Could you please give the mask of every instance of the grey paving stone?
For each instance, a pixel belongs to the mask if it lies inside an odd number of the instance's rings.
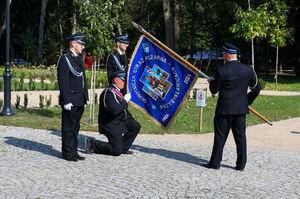
[[[239,172],[234,170],[236,154],[234,147],[226,147],[224,151],[224,158],[220,170],[209,170],[200,165],[207,162],[210,156],[212,146],[187,143],[178,143],[137,137],[132,149],[135,153],[131,155],[124,155],[116,157],[94,154],[88,155],[83,152],[85,137],[92,136],[105,141],[105,137],[90,133],[81,133],[79,137],[79,150],[82,156],[86,156],[86,160],[74,163],[63,160],[60,153],[61,143],[60,132],[12,127],[0,126],[0,198],[82,198],[135,198],[140,199],[189,198],[193,199],[202,198],[300,198],[300,175],[299,171],[300,161],[300,154],[292,153],[257,151],[253,149],[248,149],[248,163],[244,172]]]

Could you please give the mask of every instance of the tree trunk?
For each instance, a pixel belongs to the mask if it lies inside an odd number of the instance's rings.
[[[47,0],[42,0],[41,13],[40,17],[39,34],[38,46],[37,53],[37,64],[41,64],[42,62],[42,57],[43,43],[44,27],[45,20],[46,8]]]
[[[172,17],[171,13],[170,0],[163,0],[163,8],[165,24],[165,38],[166,44],[169,48],[174,49],[174,29]]]
[[[180,46],[179,44],[180,38],[180,34],[179,17],[179,0],[174,0],[174,42],[175,52],[180,53],[179,50]]]
[[[191,58],[193,57],[194,51],[194,47],[195,31],[195,27],[194,29],[195,23],[195,12],[196,0],[194,0],[193,3],[193,5],[191,9],[192,9],[192,18],[191,31],[191,35],[190,46],[190,50]]]
[[[276,72],[275,76],[276,82],[275,87],[277,91],[278,89],[278,57],[279,51],[279,47],[277,44],[276,49]]]
[[[6,17],[6,11],[4,11],[1,15],[0,22],[4,24],[1,26],[0,33],[0,38],[1,40],[1,36],[6,28],[6,20],[5,15]],[[12,1],[13,0],[10,0],[10,6]]]

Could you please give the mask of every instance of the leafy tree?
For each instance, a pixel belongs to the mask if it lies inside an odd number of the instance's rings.
[[[111,39],[115,37],[114,30],[116,25],[117,19],[116,17],[121,8],[124,4],[124,1],[120,0],[121,1],[103,0],[92,0],[88,1],[84,0],[78,0],[77,5],[79,9],[79,15],[77,16],[79,27],[78,25],[78,30],[83,31],[86,36],[86,42],[87,47],[91,49],[95,57],[101,57],[110,52],[114,46],[114,41]]]
[[[46,12],[47,0],[42,0],[41,7],[40,21],[39,26],[39,37],[38,41],[37,56],[37,63],[40,64],[42,63],[43,48],[44,34],[44,30],[45,18]]]
[[[288,15],[288,9],[289,9],[284,1],[276,0],[271,0],[271,2],[266,3],[265,7],[266,6],[271,6],[271,9],[272,8],[270,13],[268,22],[269,26],[268,26],[270,38],[269,42],[275,46],[277,46],[281,47],[286,46],[288,38],[291,42],[292,40],[292,36],[293,28],[289,28],[287,23]]]
[[[287,23],[287,18],[288,8],[285,2],[278,0],[271,0],[271,2],[265,3],[265,6],[271,7],[271,12],[269,13],[268,24],[269,24],[268,29],[269,37],[270,35],[269,42],[274,46],[276,46],[276,76],[275,74],[276,83],[275,85],[277,90],[277,82],[278,78],[277,74],[278,70],[278,55],[279,47],[280,47],[286,46],[287,42],[287,39],[292,39],[291,37],[293,30],[292,28],[288,28]]]
[[[237,23],[230,27],[230,31],[234,33],[236,33],[236,37],[241,37],[248,41],[254,39],[255,37],[260,38],[265,38],[267,34],[268,28],[268,23],[267,25],[268,20],[267,7],[265,3],[255,9],[249,7],[248,11],[243,11],[241,7],[239,7],[235,16]],[[252,65],[254,68],[254,49],[252,44]]]
[[[173,16],[171,10],[171,0],[164,0],[162,1],[163,7],[163,11],[165,23],[165,31],[166,45],[172,49],[174,49],[174,25]]]

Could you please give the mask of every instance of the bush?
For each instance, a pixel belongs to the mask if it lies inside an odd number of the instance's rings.
[[[266,86],[266,81],[265,81],[261,79],[259,79],[259,82],[261,86],[261,89],[264,90]]]
[[[4,85],[1,79],[0,82],[0,91],[3,91],[4,89]]]
[[[50,107],[52,98],[52,95],[50,95],[50,97],[48,99],[46,95],[46,108]]]
[[[107,76],[101,76],[100,79],[100,84],[99,82],[100,88],[104,88],[108,86],[108,81]]]
[[[50,80],[51,84],[55,83],[57,79],[54,71],[52,73],[51,71]]]
[[[57,81],[55,83],[54,89],[55,87],[55,90],[59,90],[59,85]]]

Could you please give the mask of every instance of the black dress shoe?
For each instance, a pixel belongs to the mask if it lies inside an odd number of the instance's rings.
[[[210,169],[215,169],[216,170],[220,169],[220,166],[218,165],[204,164],[202,164],[202,166]]]
[[[125,150],[121,153],[123,154],[132,155],[133,153],[134,152],[127,150],[129,151],[125,151]]]
[[[81,160],[85,160],[85,157],[83,157],[78,154],[76,154],[75,157],[76,159]]]
[[[240,171],[244,171],[244,168],[242,167],[237,167],[237,166],[233,169]]]
[[[93,145],[92,141],[93,143],[93,138],[88,137],[88,138],[85,139],[85,152],[88,154],[90,154],[94,152],[93,149]]]
[[[72,157],[70,158],[64,158],[65,160],[70,161],[77,162],[78,161],[76,157]]]

